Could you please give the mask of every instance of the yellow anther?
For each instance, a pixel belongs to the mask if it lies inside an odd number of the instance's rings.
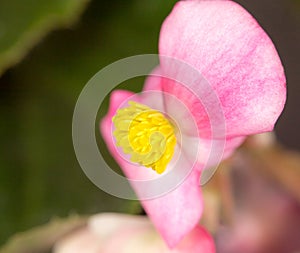
[[[176,139],[173,126],[167,118],[163,114],[158,111],[154,110],[147,106],[132,101],[128,101],[129,106],[125,108],[119,109],[113,118],[113,122],[115,127],[114,136],[115,136],[117,145],[122,148],[124,153],[131,155],[131,161],[153,169],[159,174],[163,173],[173,156],[176,143]]]

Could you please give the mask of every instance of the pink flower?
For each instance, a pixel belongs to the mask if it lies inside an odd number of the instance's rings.
[[[138,253],[142,252],[147,253],[167,253],[171,252],[176,253],[189,253],[193,252],[202,253],[211,253],[215,252],[213,241],[209,234],[204,229],[199,226],[195,227],[191,233],[173,250],[168,249],[164,242],[156,232],[152,225],[146,217],[120,214],[115,214],[103,213],[90,218],[86,227],[72,233],[61,240],[56,245],[54,251],[56,253],[74,253],[78,252],[85,253]]]
[[[210,90],[203,89],[199,82],[193,82],[183,85],[176,81],[161,77],[149,77],[145,84],[142,95],[135,95],[130,92],[120,90],[112,92],[109,111],[101,123],[101,131],[111,153],[129,179],[152,179],[159,176],[152,170],[144,167],[151,167],[155,170],[156,163],[142,162],[130,163],[121,156],[128,144],[123,143],[124,138],[115,133],[117,137],[113,138],[112,129],[120,129],[119,123],[129,113],[118,109],[126,107],[132,111],[136,107],[126,104],[130,100],[147,106],[151,110],[161,111],[176,121],[181,137],[176,139],[176,147],[170,146],[167,157],[174,156],[169,162],[166,158],[167,171],[172,171],[173,166],[183,170],[188,167],[192,169],[183,182],[175,189],[162,196],[149,200],[141,200],[145,210],[157,229],[166,241],[170,247],[174,247],[184,236],[194,229],[199,221],[203,208],[201,190],[199,186],[199,180],[201,172],[208,161],[212,141],[216,143],[226,141],[224,149],[223,159],[230,155],[242,142],[247,135],[271,131],[284,106],[286,96],[285,79],[284,71],[275,48],[271,40],[250,14],[237,4],[231,1],[206,1],[192,0],[188,1],[179,1],[162,25],[159,42],[159,53],[161,57],[161,65],[153,72],[163,76],[167,73],[184,75],[179,67],[168,63],[162,56],[170,57],[184,62],[198,70],[207,81],[217,96],[220,103],[224,118],[220,118],[215,111],[217,107]],[[196,132],[188,114],[169,97],[174,97],[186,106],[196,125]],[[225,124],[226,128],[225,132],[212,133],[212,121],[215,126]],[[133,184],[138,196],[142,196],[144,191],[151,191],[156,189],[142,189]],[[199,155],[194,163],[191,159],[191,154],[198,145]],[[180,159],[179,165],[174,160],[178,159],[178,152]],[[132,159],[139,162],[140,156]],[[151,118],[155,113],[144,117]],[[210,161],[209,167],[215,164]],[[126,151],[133,156],[132,151]],[[172,130],[168,136],[172,136]],[[178,177],[182,176],[178,171]],[[215,163],[219,162],[216,157]]]

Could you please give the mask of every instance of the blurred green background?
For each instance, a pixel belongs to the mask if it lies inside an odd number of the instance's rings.
[[[1,117],[0,134],[1,143],[0,160],[0,245],[12,234],[46,222],[54,216],[66,216],[71,213],[88,214],[105,211],[137,213],[141,211],[137,202],[118,199],[103,192],[93,185],[84,174],[77,162],[73,149],[71,132],[72,116],[77,97],[86,83],[97,71],[116,60],[132,55],[158,52],[157,45],[161,23],[171,10],[176,0],[114,0],[110,1],[96,0],[0,0],[0,71],[2,75],[0,81],[0,113]],[[257,0],[253,1],[238,1],[254,15],[274,40],[286,69],[289,87],[289,99],[285,111],[276,128],[279,138],[284,144],[293,148],[300,148],[299,91],[299,20],[299,2],[291,0]],[[129,89],[140,89],[143,80],[137,79],[129,83]],[[106,112],[103,106],[102,113]]]

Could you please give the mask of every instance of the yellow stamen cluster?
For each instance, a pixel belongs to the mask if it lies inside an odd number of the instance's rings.
[[[163,173],[173,156],[176,143],[176,139],[173,127],[168,119],[163,114],[144,105],[132,101],[128,101],[129,107],[119,109],[113,118],[113,122],[115,127],[114,135],[117,142],[117,146],[122,147],[124,154],[131,154],[131,161],[153,169],[159,174]]]

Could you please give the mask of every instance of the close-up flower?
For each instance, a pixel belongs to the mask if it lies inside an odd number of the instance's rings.
[[[300,4],[294,0],[56,0],[6,0],[0,0],[0,113],[1,117],[0,178],[0,253],[242,253],[300,253],[300,153],[299,44]]]
[[[207,156],[211,156],[210,145],[212,141],[225,142],[222,159],[226,158],[242,143],[246,136],[263,132],[271,131],[285,104],[286,94],[284,70],[276,50],[271,40],[253,17],[239,5],[232,1],[206,1],[192,0],[178,2],[163,23],[159,39],[160,65],[146,81],[143,91],[140,95],[135,95],[131,92],[116,89],[111,95],[109,111],[101,123],[101,131],[109,150],[129,179],[153,179],[161,173],[171,171],[175,167],[181,166],[181,171],[187,168],[191,171],[182,183],[176,189],[156,198],[149,200],[141,199],[144,209],[169,246],[173,247],[197,225],[201,216],[203,205],[199,182],[201,173],[206,166]],[[182,69],[170,61],[165,61],[164,56],[185,63],[198,71],[208,83],[210,89],[203,91],[202,80],[182,84],[176,81],[177,76],[182,74]],[[218,106],[210,93],[216,93],[224,118],[218,116],[214,109]],[[225,131],[216,134],[212,133],[212,122],[217,125],[225,125]],[[170,96],[180,101],[192,116],[192,121],[185,111],[179,108]],[[199,145],[199,155],[194,162],[188,154]],[[176,149],[185,145],[179,154],[180,165],[176,164]],[[191,122],[195,122],[196,130],[190,127]],[[181,177],[180,168],[174,177]],[[140,190],[132,183],[138,195]],[[155,131],[160,137],[151,136]],[[164,78],[171,74],[174,79]],[[209,166],[217,165],[210,162]],[[130,158],[124,160],[125,155]]]

